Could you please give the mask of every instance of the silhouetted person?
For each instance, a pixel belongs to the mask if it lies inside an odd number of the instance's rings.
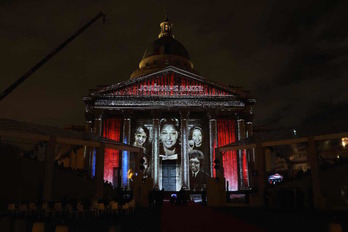
[[[177,201],[176,197],[177,198],[176,194],[171,194],[170,200],[170,204],[173,206],[175,203],[176,205],[176,199]]]
[[[160,205],[160,197],[161,199],[160,194],[161,194],[158,187],[156,186],[153,191],[154,205],[157,207],[161,206]]]
[[[154,189],[151,191],[149,191],[148,198],[149,202],[149,206],[152,207],[154,206]]]
[[[163,205],[164,195],[164,188],[162,188],[162,189],[159,193],[159,203],[158,201],[160,207],[161,206]]]
[[[207,200],[206,202],[207,194],[206,189],[204,189],[202,193],[202,203],[205,207],[207,204]]]
[[[186,192],[186,187],[182,187],[182,199],[183,205],[187,205],[188,197],[187,190]]]

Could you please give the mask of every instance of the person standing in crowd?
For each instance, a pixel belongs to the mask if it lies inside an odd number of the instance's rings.
[[[207,180],[209,176],[207,173],[202,170],[202,168],[204,164],[204,153],[198,150],[193,150],[189,152],[189,156],[190,174],[190,189],[199,191],[204,189],[207,182]]]

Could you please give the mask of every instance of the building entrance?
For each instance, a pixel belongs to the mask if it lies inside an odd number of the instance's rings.
[[[162,164],[162,188],[166,191],[176,191],[176,161],[163,161]]]

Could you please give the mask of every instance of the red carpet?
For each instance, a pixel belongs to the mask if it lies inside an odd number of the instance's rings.
[[[231,216],[218,211],[214,210],[214,208],[206,207],[196,204],[190,201],[187,206],[171,206],[169,202],[165,202],[162,208],[161,217],[161,232],[205,232],[228,231],[241,231],[245,232],[258,231],[266,231],[255,226],[248,224],[245,222]]]

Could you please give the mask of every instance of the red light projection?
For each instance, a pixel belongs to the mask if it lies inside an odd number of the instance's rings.
[[[215,149],[217,147],[217,143],[215,139],[213,141],[213,149],[214,147],[213,152],[213,162],[216,158]],[[216,170],[214,167],[213,172],[213,176],[216,177]]]
[[[248,163],[247,159],[246,150],[243,150],[242,153],[242,185],[243,187],[247,187],[249,186],[248,179]]]
[[[140,80],[139,82],[132,83],[131,85],[113,92],[112,95],[117,96],[131,95],[142,96],[203,96],[233,96],[228,91],[214,87],[207,83],[203,81],[191,78],[172,72],[167,72],[169,73],[159,75],[155,75],[144,80]]]
[[[238,189],[238,176],[237,155],[236,151],[229,151],[223,154],[223,161],[224,175],[226,179],[229,183],[228,190],[231,191],[237,191]],[[220,119],[217,121],[218,137],[218,145],[221,146],[231,143],[236,141],[236,125],[234,120],[226,119]]]
[[[104,180],[112,183],[113,181],[113,168],[119,167],[119,150],[109,149],[105,149],[104,160]],[[121,126],[121,119],[107,119],[104,121],[103,130],[103,136],[110,139],[117,141],[115,142],[120,142]]]

